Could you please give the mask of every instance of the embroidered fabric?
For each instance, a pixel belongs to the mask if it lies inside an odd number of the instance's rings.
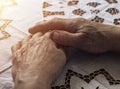
[[[11,54],[10,49],[11,51],[11,46],[29,34],[27,29],[36,23],[44,20],[48,20],[56,17],[67,18],[76,18],[76,17],[89,19],[89,20],[105,24],[120,26],[120,0],[44,0],[42,4],[41,0],[36,1],[36,0],[18,0],[15,4],[17,4],[15,8],[12,8],[13,10],[6,11],[5,13],[0,13],[0,65],[0,89],[12,89],[13,87],[13,83],[11,75],[11,69],[4,71],[5,70],[11,66]],[[119,66],[120,60],[119,55],[107,54],[103,55],[99,55],[93,56],[81,53],[80,53],[78,58],[75,57],[76,55],[68,62],[63,72],[53,85],[53,89],[120,89],[120,64]],[[95,76],[89,77],[90,76],[85,76],[83,75],[88,75],[90,74]],[[81,77],[80,79],[80,75],[84,76],[85,78]],[[106,70],[104,70],[100,68],[104,68]],[[96,70],[100,70],[98,71],[96,73]],[[90,81],[91,82],[86,82],[86,81]],[[25,4],[28,3],[30,4]],[[66,85],[69,84],[68,86]]]

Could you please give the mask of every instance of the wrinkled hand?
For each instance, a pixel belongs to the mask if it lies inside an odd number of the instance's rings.
[[[13,58],[13,62],[12,73],[15,84],[15,89],[50,89],[50,85],[56,78],[60,73],[64,66],[66,62],[66,57],[63,51],[59,47],[59,49],[57,48],[55,43],[51,40],[49,36],[50,36],[50,32],[44,35],[40,32],[33,35],[33,36],[31,35],[27,37],[18,43],[14,46],[12,48]]]
[[[92,53],[100,53],[108,51],[111,49],[111,44],[112,46],[111,40],[111,36],[112,36],[110,32],[111,32],[110,29],[115,29],[115,28],[110,26],[97,23],[86,20],[81,18],[69,19],[64,19],[56,18],[49,21],[37,24],[37,25],[29,29],[29,32],[33,34],[37,32],[41,32],[44,33],[49,31],[50,30],[55,30],[52,33],[51,37],[53,41],[64,46],[70,46],[81,49],[82,50]]]

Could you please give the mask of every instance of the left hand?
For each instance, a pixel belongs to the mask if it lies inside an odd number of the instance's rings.
[[[12,74],[14,79],[15,85],[15,89],[50,89],[51,85],[51,84],[58,76],[62,70],[66,62],[66,58],[65,54],[61,48],[57,48],[55,43],[51,40],[49,36],[50,36],[50,32],[43,35],[43,34],[39,32],[33,35],[34,36],[29,36],[24,39],[12,47],[13,61]]]

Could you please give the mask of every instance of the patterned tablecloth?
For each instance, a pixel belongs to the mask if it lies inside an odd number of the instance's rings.
[[[12,79],[10,74],[11,72],[11,52],[10,50],[11,46],[21,39],[29,34],[28,32],[28,28],[35,24],[37,22],[45,20],[48,20],[55,17],[68,18],[76,18],[76,17],[80,18],[80,17],[88,19],[92,21],[99,22],[99,23],[115,25],[120,27],[120,0],[43,0],[45,1],[37,0],[15,0],[17,1],[10,3],[14,6],[8,6],[5,8],[1,8],[5,10],[3,11],[5,12],[0,12],[0,61],[0,89],[11,89],[13,88],[13,84]],[[119,55],[110,53],[97,55],[93,55],[82,53],[75,52],[75,56],[74,54],[70,59],[61,75],[53,85],[53,89],[120,89],[120,57]]]

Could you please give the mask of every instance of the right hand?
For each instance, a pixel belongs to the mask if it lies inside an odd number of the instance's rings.
[[[82,50],[92,53],[102,53],[110,50],[112,46],[110,45],[112,45],[111,40],[111,34],[108,32],[112,32],[108,30],[112,29],[111,28],[111,26],[101,24],[89,21],[81,18],[69,19],[64,19],[57,18],[53,19],[49,21],[38,24],[35,26],[31,28],[30,28],[29,32],[33,34],[37,32],[41,32],[44,33],[50,30],[55,30],[53,31],[51,36],[52,40],[61,45],[65,46],[69,46],[81,49]]]

